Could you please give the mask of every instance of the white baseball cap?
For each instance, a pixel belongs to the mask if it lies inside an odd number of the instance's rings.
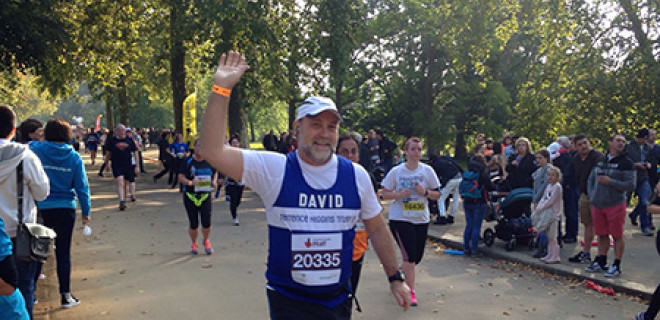
[[[325,111],[332,111],[337,117],[339,121],[342,121],[343,119],[339,113],[334,102],[330,98],[313,96],[307,98],[297,109],[296,117],[296,121],[301,119],[307,116],[315,116]]]

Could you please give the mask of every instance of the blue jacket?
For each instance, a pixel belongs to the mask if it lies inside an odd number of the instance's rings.
[[[64,143],[56,143],[48,141],[41,143],[33,143],[29,145],[33,151],[40,159],[44,169],[50,180],[50,194],[45,200],[36,202],[39,209],[45,209],[66,208],[77,209],[76,196],[80,203],[83,216],[89,216],[91,207],[89,187],[87,176],[81,156],[73,150],[71,145]]]

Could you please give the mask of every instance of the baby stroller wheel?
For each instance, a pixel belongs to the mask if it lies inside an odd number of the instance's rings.
[[[486,228],[483,234],[483,238],[484,244],[485,244],[490,247],[494,242],[495,236],[494,231],[490,228]]]
[[[508,251],[509,252],[514,250],[516,246],[517,242],[515,238],[512,238],[512,239],[508,241],[505,247],[506,251]]]
[[[534,250],[532,249],[537,248],[538,245],[536,237],[531,237],[528,243],[528,246],[529,250]]]

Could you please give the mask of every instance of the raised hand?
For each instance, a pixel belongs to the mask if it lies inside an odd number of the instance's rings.
[[[232,50],[227,53],[223,53],[220,58],[214,77],[214,84],[229,89],[233,88],[234,86],[240,79],[246,70],[250,68],[245,62],[245,56],[238,53],[238,52]]]

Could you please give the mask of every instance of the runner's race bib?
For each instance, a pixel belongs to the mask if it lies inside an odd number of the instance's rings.
[[[342,233],[326,233],[320,234],[316,233],[314,234],[292,234],[291,245],[292,259],[291,264],[291,270],[292,279],[298,283],[309,286],[321,286],[337,284],[340,281],[342,256],[341,254],[342,244]]]
[[[196,176],[197,181],[195,184],[195,192],[209,192],[213,191],[212,186],[212,176],[208,175],[199,175],[201,176]]]
[[[418,199],[416,198],[412,198],[408,200],[409,201],[403,203],[403,215],[407,217],[412,217],[421,216],[425,214],[425,203],[422,201],[418,201]]]

